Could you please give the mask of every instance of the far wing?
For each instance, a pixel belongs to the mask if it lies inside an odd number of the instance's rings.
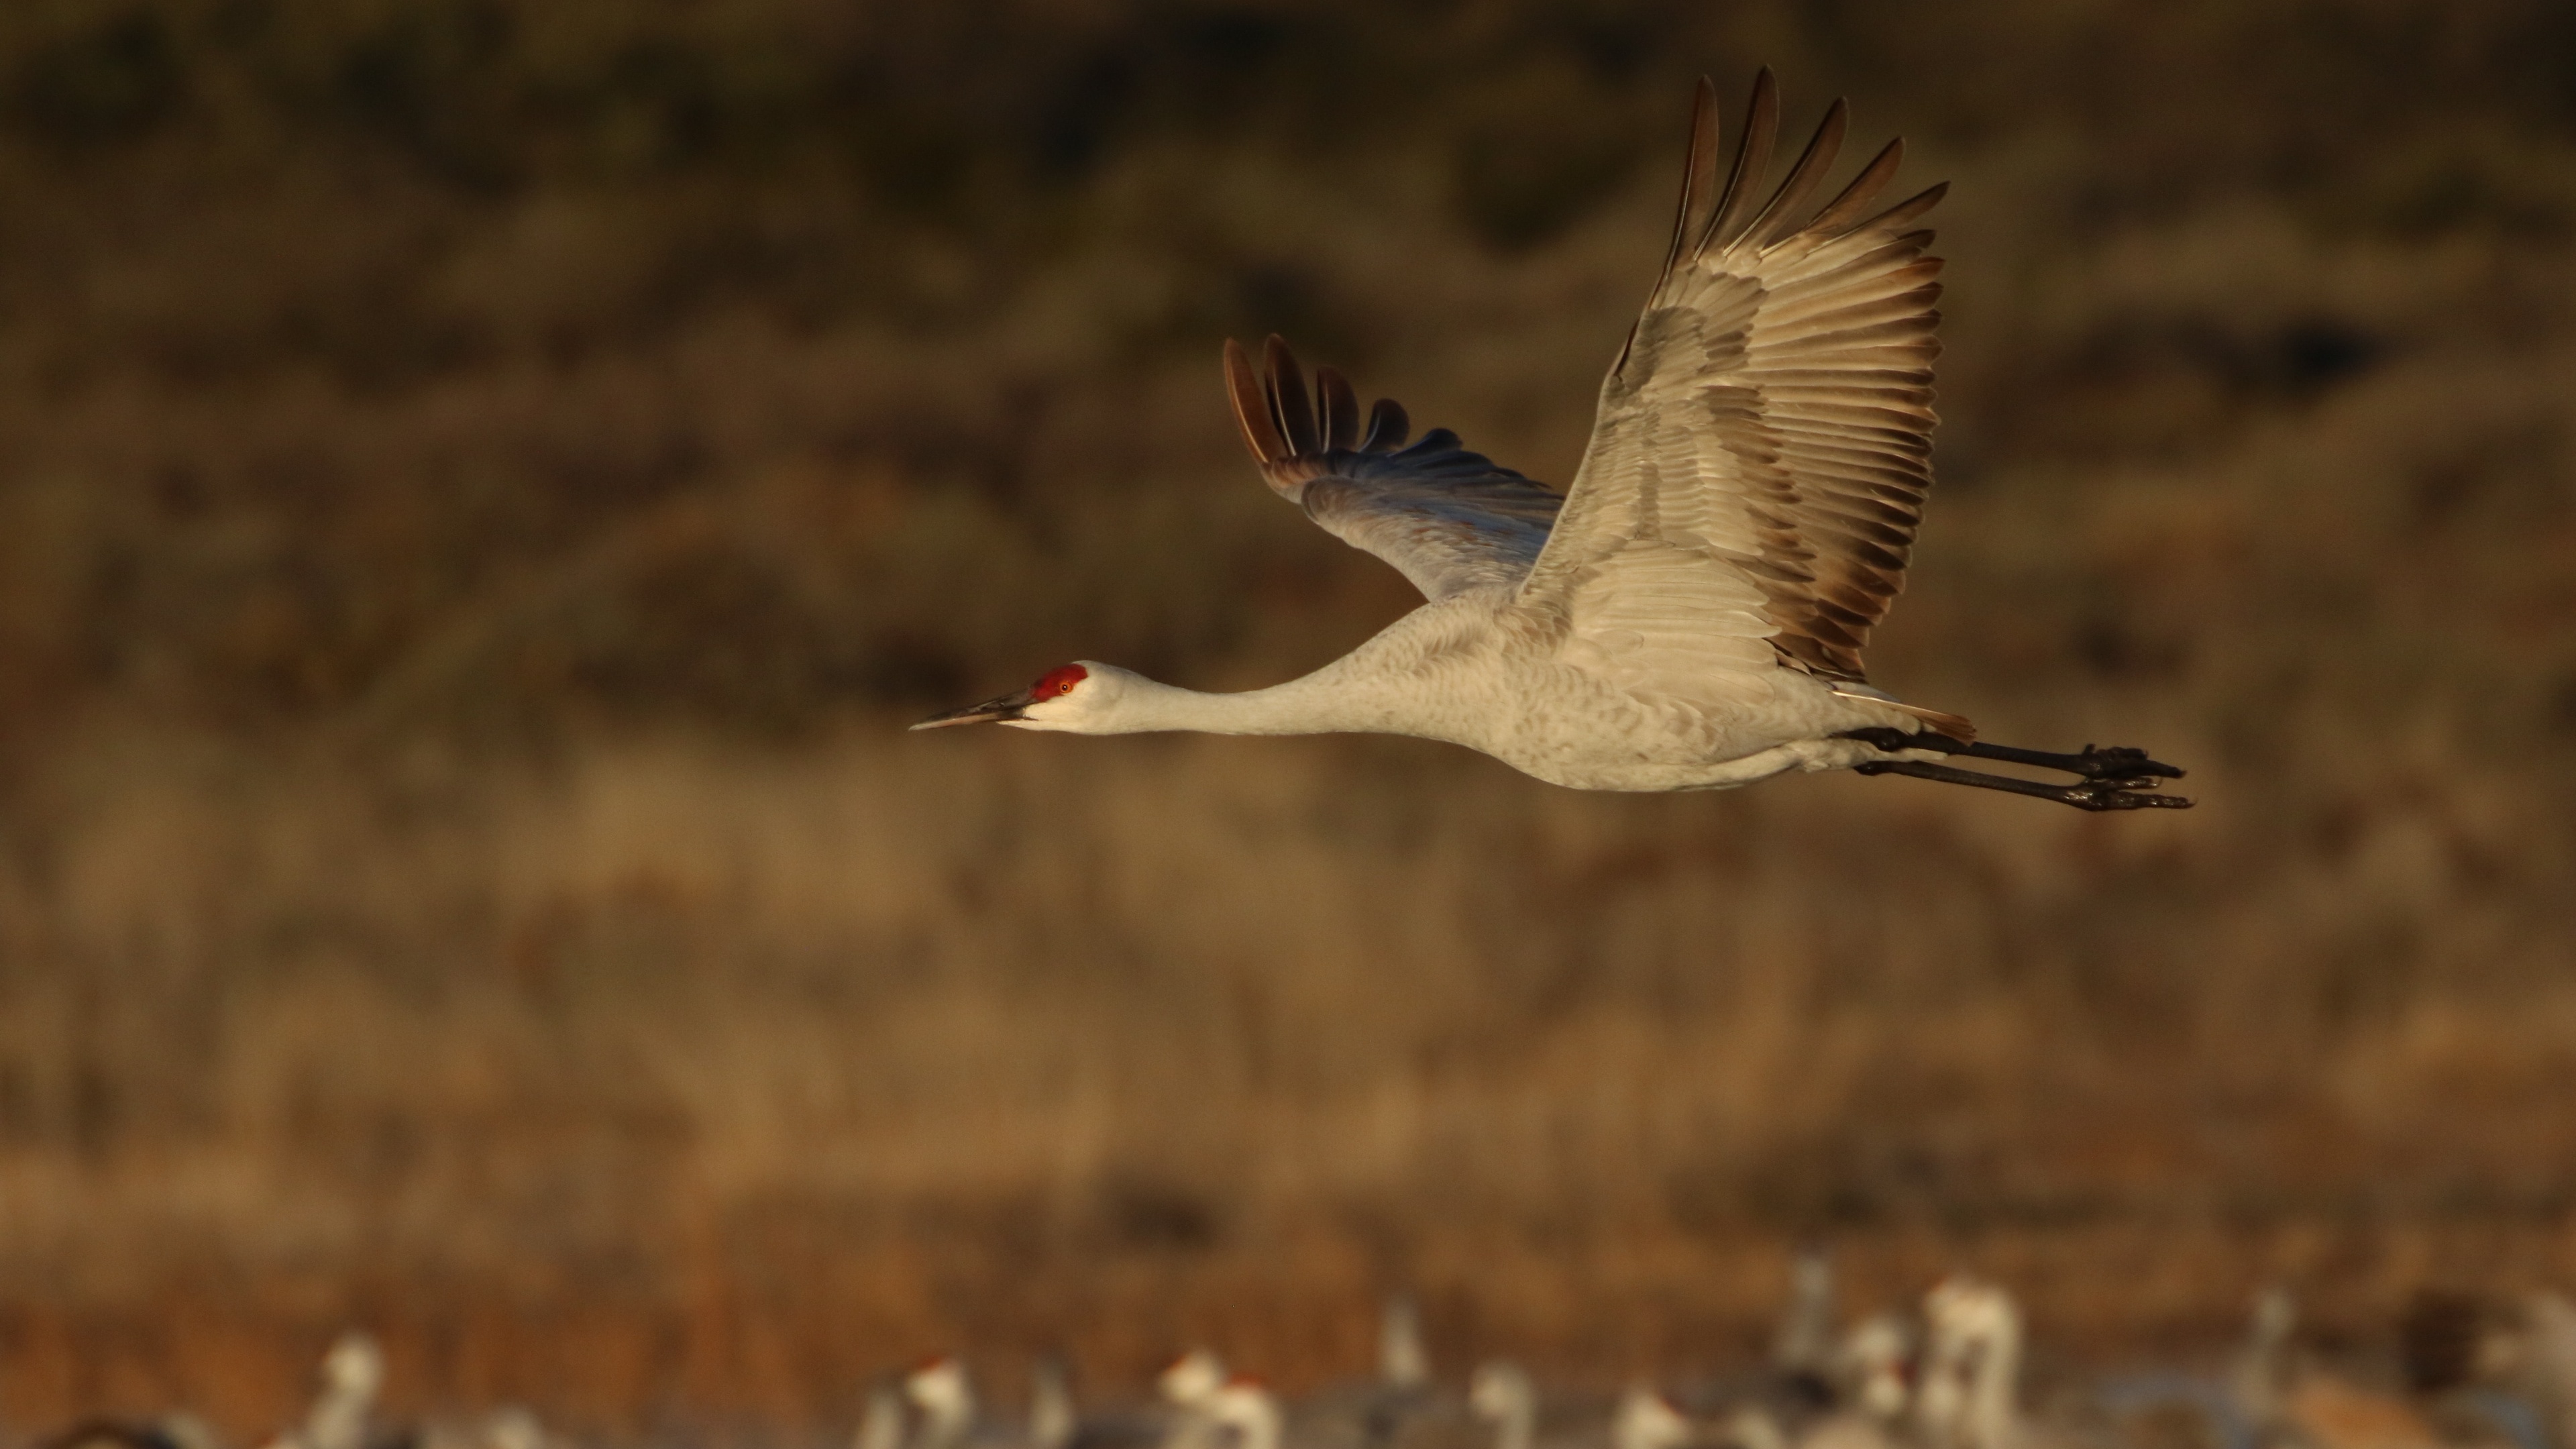
[[[1453,432],[1436,428],[1407,447],[1408,416],[1393,400],[1376,401],[1362,435],[1355,394],[1337,371],[1317,368],[1316,395],[1311,401],[1301,368],[1280,337],[1265,344],[1267,377],[1257,377],[1243,347],[1229,339],[1225,352],[1226,379],[1237,417],[1266,481],[1325,530],[1393,565],[1433,602],[1476,588],[1514,588],[1539,556],[1562,501],[1559,494],[1464,448]]]
[[[1929,477],[1938,260],[1924,255],[1931,233],[1906,229],[1942,196],[1941,186],[1873,215],[1868,206],[1895,171],[1902,143],[1890,143],[1836,199],[1811,215],[1807,208],[1843,136],[1845,107],[1837,100],[1803,156],[1768,202],[1756,205],[1778,120],[1777,91],[1767,70],[1758,78],[1747,129],[1724,190],[1715,200],[1716,128],[1712,87],[1701,81],[1681,207],[1663,275],[1602,389],[1594,434],[1554,534],[1519,594],[1523,604],[1556,618],[1574,655],[1606,658],[1624,685],[1687,694],[1694,673],[1776,662],[1863,691],[1862,645],[1900,587]]]

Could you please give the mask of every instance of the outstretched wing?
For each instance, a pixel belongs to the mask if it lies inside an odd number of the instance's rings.
[[[1476,588],[1513,588],[1541,553],[1562,501],[1555,492],[1464,448],[1454,433],[1438,428],[1406,446],[1409,423],[1403,408],[1387,398],[1374,403],[1363,435],[1354,392],[1333,368],[1318,367],[1311,401],[1302,371],[1283,341],[1274,335],[1265,346],[1266,377],[1257,376],[1243,347],[1229,339],[1225,352],[1226,377],[1235,412],[1266,481],[1325,530],[1393,565],[1433,602]]]
[[[1722,192],[1717,192],[1714,89],[1702,79],[1694,108],[1693,142],[1674,234],[1662,276],[1602,388],[1594,433],[1554,533],[1519,594],[1525,606],[1556,613],[1571,642],[1606,658],[1625,682],[1653,687],[1762,657],[1859,689],[1865,640],[1901,586],[1929,475],[1938,260],[1924,255],[1932,233],[1906,229],[1943,195],[1940,185],[1873,215],[1869,204],[1896,171],[1902,142],[1891,142],[1833,202],[1807,212],[1845,131],[1845,105],[1838,99],[1781,187],[1756,206],[1778,121],[1777,89],[1767,68],[1757,80],[1745,133]]]

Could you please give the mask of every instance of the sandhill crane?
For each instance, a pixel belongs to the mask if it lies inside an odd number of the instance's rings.
[[[1937,1285],[1925,1299],[1926,1345],[1915,1405],[1918,1436],[1931,1449],[2021,1449],[2024,1439],[2016,1397],[2024,1331],[2018,1306],[2001,1287],[1965,1276],[1955,1276]]]
[[[2399,1396],[2357,1384],[2298,1361],[2294,1352],[2295,1302],[2285,1290],[2275,1287],[2257,1296],[2248,1343],[2232,1373],[2239,1408],[2252,1429],[2257,1444],[2272,1449],[2429,1449],[2444,1438],[2419,1407]]]
[[[1834,1366],[1834,1288],[1831,1261],[1821,1248],[1802,1251],[1793,1264],[1789,1300],[1773,1341],[1773,1364],[1780,1372],[1793,1378],[1810,1380],[1829,1390]]]
[[[1404,1392],[1426,1390],[1432,1377],[1428,1351],[1424,1340],[1419,1307],[1410,1295],[1399,1294],[1388,1297],[1382,1309],[1379,1339],[1379,1376],[1381,1385],[1388,1390]]]
[[[1071,1449],[1080,1433],[1081,1425],[1064,1365],[1051,1359],[1041,1361],[1034,1366],[1026,1438],[1028,1449]]]
[[[2518,1395],[2532,1406],[2546,1449],[2576,1449],[2576,1305],[2563,1295],[2545,1291],[2524,1295],[2487,1316],[2460,1377],[2462,1382],[2499,1388]]]
[[[505,1405],[483,1419],[475,1438],[481,1449],[568,1449],[567,1441],[549,1430],[534,1411],[519,1405]]]
[[[2517,1378],[2525,1385],[2544,1416],[2544,1429],[2554,1449],[2576,1449],[2576,1304],[2558,1293],[2541,1292],[2524,1299],[2524,1339],[2519,1358]]]
[[[1771,1361],[1766,1371],[1746,1378],[1735,1390],[1733,1408],[1720,1425],[1719,1442],[1737,1449],[1788,1449],[1816,1444],[1821,1433],[1829,1443],[1848,1438],[1837,1421],[1850,1416],[1840,1380],[1839,1346],[1835,1335],[1835,1292],[1831,1260],[1820,1247],[1803,1250],[1792,1263],[1789,1298],[1773,1338]]]
[[[1496,1361],[1480,1365],[1471,1378],[1468,1404],[1472,1415],[1495,1426],[1493,1449],[1535,1449],[1538,1412],[1537,1389],[1526,1372],[1513,1363]]]
[[[1380,731],[1480,749],[1539,779],[1579,789],[1650,791],[1732,788],[1792,770],[1898,774],[2038,796],[2092,811],[2189,804],[2154,787],[2182,772],[2127,747],[2054,754],[1978,743],[1966,718],[1898,700],[1866,682],[1860,651],[1901,585],[1930,472],[1938,260],[1913,224],[1942,197],[1941,185],[1873,212],[1902,152],[1892,141],[1832,202],[1810,209],[1847,125],[1839,99],[1779,188],[1760,199],[1779,118],[1776,86],[1763,70],[1724,190],[1718,190],[1715,90],[1701,79],[1678,215],[1663,271],[1602,386],[1592,440],[1565,496],[1467,449],[1441,428],[1409,444],[1405,409],[1380,399],[1363,426],[1352,387],[1331,368],[1317,371],[1315,393],[1282,340],[1268,340],[1265,376],[1229,341],[1224,370],[1236,416],[1266,481],[1322,528],[1396,566],[1428,601],[1338,661],[1288,683],[1243,693],[1197,693],[1089,659],[1051,669],[1028,688],[923,720],[914,729],[981,722],[1095,735],[1180,730],[1249,735]],[[1970,771],[1936,762],[1959,754],[2073,774],[2063,785]]]
[[[960,1449],[976,1426],[977,1404],[963,1363],[953,1357],[941,1357],[924,1363],[904,1379],[904,1395],[923,1416],[914,1449]]]
[[[372,1337],[360,1331],[344,1332],[327,1351],[322,1364],[322,1386],[302,1423],[272,1440],[269,1449],[370,1449],[369,1420],[376,1397],[382,1389],[386,1371],[382,1352]]]
[[[1066,1365],[1059,1358],[1041,1358],[1033,1367],[1031,1397],[1023,1439],[1026,1449],[1144,1449],[1169,1442],[1171,1437],[1161,1422],[1129,1414],[1083,1414],[1077,1407]]]
[[[1905,1413],[1911,1394],[1907,1379],[1912,1342],[1904,1323],[1892,1314],[1881,1312],[1863,1319],[1844,1336],[1835,1353],[1834,1375],[1838,1401],[1845,1402],[1860,1415],[1882,1424],[1892,1424]]]
[[[2429,1288],[2416,1291],[2399,1321],[2399,1354],[2405,1385],[2447,1444],[2482,1441],[2514,1444],[2519,1449],[2566,1449],[2568,1428],[2567,1373],[2576,1370],[2576,1306],[2550,1293],[2535,1294],[2518,1300],[2474,1292]]]
[[[1773,1436],[1800,1449],[1887,1449],[1901,1440],[1901,1423],[1911,1399],[1906,1379],[1911,1342],[1903,1324],[1892,1315],[1881,1313],[1865,1318],[1828,1349],[1824,1363],[1823,1382],[1830,1392],[1828,1408],[1796,1425],[1792,1435],[1772,1421]],[[1759,1430],[1751,1421],[1739,1418],[1733,1437],[1747,1449],[1763,1449]]]
[[[1278,1400],[1260,1380],[1247,1376],[1234,1376],[1206,1399],[1207,1419],[1220,1439],[1231,1438],[1231,1449],[1281,1449],[1284,1433],[1284,1417]]]
[[[1431,1361],[1424,1338],[1419,1307],[1411,1296],[1401,1293],[1388,1296],[1381,1309],[1376,1380],[1363,1391],[1357,1404],[1360,1442],[1364,1449],[1385,1449],[1404,1436],[1409,1422],[1426,1414],[1435,1406]]]
[[[1176,1413],[1164,1440],[1164,1449],[1210,1449],[1217,1436],[1213,1415],[1214,1402],[1228,1381],[1222,1362],[1212,1351],[1200,1347],[1185,1353],[1162,1371],[1157,1380],[1157,1393]]]
[[[1624,1392],[1610,1422],[1610,1449],[1681,1449],[1696,1437],[1692,1423],[1659,1392],[1643,1384],[1635,1384]]]
[[[2276,1286],[2259,1291],[2252,1304],[2246,1341],[2230,1367],[2229,1380],[2235,1407],[2259,1445],[2285,1437],[2286,1399],[2293,1371],[2290,1357],[2296,1317],[2295,1302],[2286,1290]]]
[[[907,1436],[907,1420],[904,1396],[893,1384],[880,1383],[871,1389],[859,1424],[852,1439],[852,1449],[904,1449]]]

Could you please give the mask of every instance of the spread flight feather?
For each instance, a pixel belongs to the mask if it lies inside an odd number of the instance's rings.
[[[1942,197],[1939,185],[1873,214],[1868,209],[1895,172],[1902,144],[1892,141],[1830,203],[1801,217],[1834,160],[1846,123],[1838,100],[1782,184],[1757,206],[1778,122],[1777,89],[1767,69],[1758,77],[1742,141],[1720,191],[1714,89],[1703,79],[1695,98],[1690,155],[1665,268],[1602,387],[1594,431],[1573,485],[1564,497],[1434,430],[1408,446],[1405,410],[1381,399],[1362,434],[1355,395],[1339,373],[1319,368],[1314,397],[1283,341],[1269,339],[1261,377],[1240,345],[1227,343],[1225,372],[1236,415],[1269,484],[1329,532],[1388,561],[1435,603],[1470,590],[1509,590],[1522,615],[1556,636],[1561,656],[1640,696],[1689,703],[1700,693],[1742,689],[1758,672],[1781,666],[1918,716],[1954,740],[1973,737],[1965,719],[1888,700],[1866,684],[1861,651],[1900,588],[1928,486],[1939,259],[1925,255],[1932,233],[1907,228]]]

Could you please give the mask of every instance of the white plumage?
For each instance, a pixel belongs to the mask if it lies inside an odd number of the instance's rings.
[[[1237,415],[1267,482],[1323,528],[1395,566],[1427,602],[1334,664],[1274,688],[1230,695],[1183,690],[1092,660],[1059,667],[1026,690],[931,718],[915,728],[989,721],[1097,735],[1179,729],[1242,735],[1378,731],[1444,740],[1488,753],[1539,779],[1588,790],[1659,791],[1734,787],[1794,769],[1891,772],[2032,794],[2093,810],[2188,805],[2153,788],[2181,772],[2127,748],[2056,754],[1979,744],[1965,718],[1893,699],[1865,682],[1860,651],[1900,586],[1929,476],[1938,263],[1913,223],[1940,199],[1940,186],[1872,212],[1902,153],[1893,141],[1829,204],[1808,210],[1843,137],[1846,110],[1838,100],[1788,177],[1757,207],[1779,114],[1775,88],[1763,71],[1725,187],[1717,186],[1714,88],[1701,81],[1682,198],[1664,270],[1602,387],[1594,432],[1576,480],[1564,497],[1434,431],[1409,444],[1405,410],[1381,399],[1362,426],[1355,394],[1335,371],[1319,369],[1314,393],[1281,339],[1269,339],[1263,374],[1229,341],[1225,372]],[[1999,759],[2078,775],[2071,786],[1972,772],[1934,762],[1949,754]]]

